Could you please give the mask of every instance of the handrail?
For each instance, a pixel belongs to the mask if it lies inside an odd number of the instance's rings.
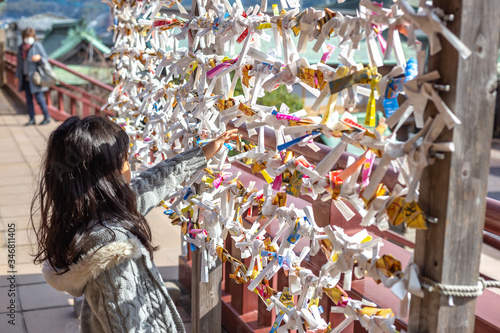
[[[500,247],[500,236],[497,235],[493,233],[489,232],[485,230],[486,231],[483,231],[483,242],[497,249],[499,249]]]
[[[106,100],[85,90],[58,80],[58,85],[51,87],[49,91],[45,93],[46,97],[48,110],[52,117],[58,120],[63,120],[76,114],[80,102],[82,107],[81,111],[83,116],[101,113],[101,105],[105,104]],[[89,76],[77,72],[66,65],[54,59],[49,59],[49,63],[66,71],[101,89],[106,93],[113,91],[113,87]],[[5,58],[5,64],[7,79],[10,85],[17,84],[17,79],[15,73],[17,65],[17,54],[10,50],[6,50],[4,54]],[[24,93],[19,93],[15,87],[9,87],[20,99],[25,100]],[[103,113],[113,117],[114,115],[111,111],[104,110]],[[39,112],[39,106],[35,104],[35,112]],[[57,101],[51,101],[55,95]],[[69,108],[66,106],[69,102]]]
[[[110,92],[114,89],[113,87],[98,80],[84,74],[82,74],[70,68],[66,65],[54,59],[49,58],[49,63],[55,66],[63,69],[68,72],[97,86]],[[14,57],[13,58],[8,60],[10,61],[8,62],[13,62],[14,65],[17,65],[17,55],[14,51],[10,50],[6,50],[5,53],[10,55]]]
[[[82,74],[70,68],[64,64],[56,60],[52,59],[49,58],[49,62],[53,65],[63,69],[68,72],[85,80],[97,86],[110,92],[114,90],[114,88],[113,87],[102,82],[89,76]]]
[[[485,230],[494,234],[500,237],[500,201],[491,198],[487,198],[486,210],[485,223]]]
[[[398,301],[386,293],[383,287],[379,287],[370,278],[357,281],[353,281],[349,295],[353,297],[357,296],[374,302],[380,306],[397,307]],[[402,247],[413,249],[415,246],[414,242],[391,230],[381,231],[375,226],[369,226],[366,231],[383,239],[385,251],[396,256],[403,263],[409,260],[411,253]],[[496,236],[500,231],[500,201],[488,198],[487,202],[483,242],[500,250],[500,237]],[[478,311],[476,317],[476,329],[485,332],[498,332],[499,326],[497,320],[485,311],[490,303],[498,301],[498,296],[490,291],[486,291],[478,303]],[[307,147],[296,145],[289,149],[299,155],[303,155],[309,162],[320,162],[333,148],[320,143],[316,143],[320,150],[316,152]],[[276,145],[276,139],[274,131],[268,127],[264,127],[264,141],[266,148],[275,149]],[[397,184],[398,174],[394,169],[390,168],[382,181],[390,190]],[[316,269],[321,266],[321,259],[312,256],[311,261],[304,261],[305,268]],[[337,163],[336,168],[345,168],[348,158],[354,154],[344,152]],[[257,135],[249,136],[245,124],[240,127],[243,139],[256,142]],[[302,195],[298,197],[314,206],[315,202],[311,197]],[[235,294],[231,287],[229,293],[246,299],[250,296],[240,292]],[[239,324],[251,315],[244,310],[240,316]],[[406,329],[405,320],[397,320],[396,327]],[[348,226],[355,231],[358,223],[349,221]],[[264,182],[263,177],[257,172],[254,176]],[[246,168],[239,168],[246,173],[252,173]],[[226,127],[235,128],[233,121]],[[482,277],[488,280],[492,278],[481,274]],[[233,304],[233,299],[228,297],[229,304]],[[259,307],[258,314],[260,317],[262,312]],[[225,307],[230,308],[230,305],[225,304]],[[273,320],[265,322],[269,324]],[[278,274],[277,280],[281,279]],[[330,216],[330,223],[333,222]]]
[[[222,301],[222,309],[223,315],[227,320],[226,327],[233,328],[237,327],[240,332],[268,332],[276,317],[275,313],[268,312],[265,305],[257,302],[257,295],[247,289],[245,285],[234,283],[229,276],[232,271],[232,265],[228,262],[223,266]],[[370,278],[358,280],[354,279],[352,283],[351,290],[347,292],[352,299],[366,299],[375,303],[381,307],[398,308],[399,300],[393,295],[387,292],[386,288],[377,284]],[[366,229],[371,233],[384,238],[383,254],[393,254],[404,266],[411,259],[411,252],[401,247],[406,246],[410,248],[415,247],[412,242],[391,231],[380,231],[377,227],[373,226]],[[499,301],[498,295],[486,290],[479,300],[478,310],[476,314],[476,330],[483,332],[499,332],[500,323],[484,309],[489,309],[488,305]],[[259,173],[252,174],[251,169],[243,163],[234,163],[235,170],[232,170],[233,174],[241,171],[240,179],[245,185],[251,181],[265,182],[264,177]],[[189,254],[186,259],[180,259],[179,276],[181,283],[188,288],[191,284],[191,273]],[[322,256],[315,256],[303,261],[304,268],[311,269],[316,275],[326,259]],[[273,289],[280,290],[287,284],[288,277],[280,270],[277,275],[270,280],[269,284]],[[322,209],[321,202],[312,200],[309,196],[301,195],[297,198],[289,197],[296,206],[301,207],[297,200],[305,204],[320,205],[319,209]],[[242,221],[245,228],[249,228],[258,216],[254,215],[250,217],[242,216]],[[334,304],[325,296],[320,301],[320,305],[327,310]],[[406,318],[396,319],[397,330],[406,329]],[[356,231],[358,227],[354,219],[347,224],[346,232]],[[339,318],[330,313],[327,319],[337,324],[344,318]],[[272,237],[272,229],[276,227],[275,223],[271,223],[265,237]],[[317,220],[317,222],[334,223],[336,217],[330,216],[329,220]],[[224,248],[231,249],[234,245],[229,237]],[[249,258],[241,260],[245,265],[249,265]],[[362,332],[355,328],[348,332]],[[234,254],[237,259],[239,259],[237,250]],[[481,275],[485,279],[489,280],[489,276]],[[249,138],[246,134],[243,138]]]
[[[484,230],[493,234],[500,236],[500,201],[491,198],[487,198],[486,214],[485,219],[485,225]],[[316,152],[305,146],[295,146],[291,149],[298,155],[303,155],[308,161],[315,162],[321,161],[333,148],[321,143],[315,143],[321,149]],[[369,228],[369,231],[381,237],[406,246],[412,247],[413,242],[408,240],[394,232],[384,231],[373,231],[377,228]],[[398,173],[390,166],[382,181],[390,190],[397,184]],[[271,149],[275,149],[276,145],[276,138],[272,129],[266,126],[264,136],[265,146]],[[344,152],[337,163],[338,168],[345,168],[349,156],[356,156],[352,154]],[[500,250],[499,242],[493,238],[487,235],[484,240],[487,244]],[[243,139],[255,141],[255,138],[248,136],[245,123],[240,127]],[[235,128],[234,122],[228,123],[228,128]],[[305,200],[311,201],[310,198]],[[375,161],[375,168],[377,164]]]
[[[87,101],[85,101],[85,99],[74,94],[66,91],[58,87],[52,87],[52,89],[53,89],[64,94],[68,96],[72,99],[78,101],[85,102],[90,106],[96,109],[97,109],[101,108],[97,105]]]
[[[77,87],[63,82],[59,80],[58,82],[60,86],[81,93],[82,95],[91,96],[91,98],[102,103],[106,103],[106,100],[97,96],[94,96],[89,93],[83,89]]]

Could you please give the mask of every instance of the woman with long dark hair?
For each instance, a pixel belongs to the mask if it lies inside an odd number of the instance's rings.
[[[35,124],[35,118],[33,98],[34,97],[43,113],[44,119],[39,125],[49,124],[51,118],[50,117],[45,100],[44,94],[49,88],[36,85],[33,81],[33,75],[40,65],[42,61],[48,61],[47,55],[42,45],[36,41],[36,36],[34,28],[27,28],[22,33],[23,43],[18,47],[16,75],[19,81],[19,91],[25,91],[27,110],[30,118],[26,126],[33,125]]]
[[[34,261],[37,265],[43,263],[43,273],[49,284],[58,290],[67,292],[76,297],[85,296],[81,312],[81,331],[94,333],[105,332],[184,332],[183,324],[153,262],[153,252],[155,248],[151,243],[151,232],[144,216],[181,183],[206,166],[207,160],[217,153],[225,142],[234,139],[236,131],[226,132],[201,148],[197,146],[157,165],[142,173],[131,182],[128,160],[129,137],[118,125],[105,118],[93,116],[82,119],[75,117],[69,118],[52,133],[48,141],[39,187],[32,206],[31,222],[37,236],[38,248]],[[41,217],[39,225],[33,221],[38,205]]]

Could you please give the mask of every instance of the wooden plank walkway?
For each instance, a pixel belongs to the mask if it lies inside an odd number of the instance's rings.
[[[36,237],[28,225],[30,204],[39,170],[39,165],[49,134],[61,123],[53,122],[44,126],[23,126],[29,120],[24,110],[24,105],[4,91],[0,89],[0,332],[5,333],[54,333],[58,332],[71,333],[79,333],[79,323],[73,312],[73,299],[70,295],[56,291],[47,284],[40,272],[40,267],[33,264],[31,254],[34,250]],[[160,245],[160,250],[155,253],[155,261],[164,279],[175,283],[178,278],[178,257],[181,251],[179,229],[171,225],[161,209],[157,208],[147,216],[152,229],[154,245]],[[7,247],[9,226],[14,225],[16,250],[15,297],[9,297],[10,286]],[[190,296],[181,290],[181,297],[178,309],[185,323],[187,332],[191,331],[190,320]],[[12,298],[14,299],[17,312],[15,318],[15,326],[8,323],[8,308]],[[44,116],[36,115],[37,124]]]

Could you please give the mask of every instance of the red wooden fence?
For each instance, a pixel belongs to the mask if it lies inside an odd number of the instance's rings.
[[[77,103],[81,103],[81,116],[86,116],[94,114],[100,114],[100,108],[107,100],[88,92],[84,89],[68,84],[59,80],[57,85],[53,86],[45,94],[49,113],[55,120],[64,120],[73,115],[77,115]],[[11,51],[5,51],[5,68],[7,87],[20,98],[24,101],[26,101],[24,92],[18,92],[18,80],[15,76],[17,64],[17,57],[15,52]],[[58,67],[84,80],[89,84],[105,92],[111,92],[114,88],[91,77],[78,73],[57,60],[48,59],[52,66]],[[41,113],[37,104],[35,102],[35,113]]]
[[[222,315],[224,327],[231,332],[268,332],[276,317],[275,311],[268,312],[264,303],[258,299],[256,294],[248,290],[247,285],[240,285],[228,278],[231,271],[231,264],[226,263],[223,267],[222,298]],[[314,201],[308,196],[301,196],[297,199],[290,198],[297,208],[312,204],[317,223],[320,227],[328,224],[341,226],[349,236],[361,230],[359,223],[362,217],[358,216],[351,221],[339,224],[343,219],[331,202]],[[347,293],[351,298],[359,300],[363,298],[373,302],[384,308],[391,307],[397,314],[399,306],[399,300],[385,287],[377,284],[370,278],[352,281],[352,290]],[[500,332],[500,317],[497,312],[500,305],[500,295],[487,290],[477,299],[475,332]],[[413,249],[415,244],[396,232],[390,231],[381,231],[376,227],[372,226],[367,229],[370,234],[383,238],[384,244],[380,254],[392,254],[401,261],[404,268],[410,260],[412,255],[410,251],[404,248]],[[484,241],[500,251],[500,202],[492,199],[488,199],[487,206],[487,212],[485,220]],[[320,151],[314,152],[308,148],[295,146],[292,150],[297,154],[305,156],[309,161],[318,162],[333,148],[318,143]],[[191,260],[190,253],[187,258],[180,257],[179,280],[188,290],[191,286]],[[265,184],[263,177],[252,173],[250,169],[242,164],[235,164],[233,172],[242,171],[240,179],[246,186],[251,180]],[[323,297],[320,303],[325,311],[325,319],[335,325],[339,324],[344,319],[343,315],[330,313],[329,309],[333,304],[329,298]],[[281,269],[278,274],[270,282],[270,286],[281,291],[288,283],[288,278]],[[317,274],[324,263],[319,255],[303,262],[304,266]],[[396,184],[397,175],[394,170],[390,170],[383,181],[390,189]],[[275,137],[270,129],[265,136],[265,143],[270,148],[275,147]],[[366,332],[359,323],[353,322],[344,332]],[[228,237],[225,246],[233,255],[240,252],[235,250],[233,242]],[[398,330],[407,328],[407,318],[403,318],[396,321],[396,326]],[[349,153],[344,153],[337,166],[344,169]],[[276,231],[272,223],[267,229],[271,234]],[[245,228],[249,228],[254,219],[247,219]],[[241,130],[244,139],[253,140],[245,134],[247,130]],[[250,260],[246,258],[243,263],[248,265]],[[300,252],[301,248],[299,244],[295,249]]]

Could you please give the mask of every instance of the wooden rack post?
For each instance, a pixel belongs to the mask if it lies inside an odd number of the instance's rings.
[[[204,283],[200,282],[201,261],[201,250],[192,251],[191,303],[191,323],[192,333],[204,333],[221,332],[221,295],[222,267],[220,260],[217,260],[217,266],[209,271],[209,283]]]
[[[499,31],[500,5],[497,0],[434,0],[433,5],[444,10],[445,15],[454,14],[454,20],[446,25],[473,53],[467,60],[462,59],[454,48],[443,38],[439,37],[443,47],[442,51],[429,59],[429,72],[437,68],[441,75],[440,84],[450,84],[451,91],[439,93],[443,100],[462,122],[451,131],[445,130],[437,141],[454,142],[456,152],[445,154],[444,160],[438,160],[424,172],[421,183],[419,201],[421,208],[431,216],[438,218],[438,223],[429,225],[429,230],[417,232],[414,262],[419,266],[421,275],[442,283],[456,285],[477,285],[484,222],[489,164],[497,75],[496,69]],[[454,297],[454,306],[450,306],[447,298],[426,291],[423,299],[412,297],[409,320],[409,332],[474,332],[476,298]],[[437,114],[434,106],[430,101],[427,106],[426,116]]]
[[[221,313],[222,309],[221,304],[221,287],[223,275],[222,264],[218,258],[216,266],[209,271],[209,280],[206,284],[200,281],[201,263],[201,250],[192,251],[191,299],[191,317],[192,333],[220,333],[222,324],[221,317]],[[202,49],[204,54],[210,54],[223,55],[223,45],[220,44],[217,37],[214,47]],[[220,82],[217,82],[212,93],[217,94],[221,92],[221,87]],[[198,15],[198,2],[192,6],[192,15]],[[212,0],[208,0],[206,8],[212,8]],[[199,92],[201,95],[205,92]],[[196,69],[201,71],[201,68]]]

